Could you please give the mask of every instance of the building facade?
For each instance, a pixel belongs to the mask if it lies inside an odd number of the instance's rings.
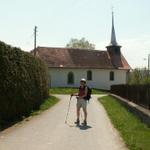
[[[79,82],[81,78],[83,78],[87,79],[87,85],[93,88],[109,90],[111,85],[118,84],[124,84],[127,82],[128,72],[127,70],[107,69],[68,69],[56,68],[53,68],[49,69],[49,77],[50,81],[51,81],[49,86],[52,87],[79,87]]]

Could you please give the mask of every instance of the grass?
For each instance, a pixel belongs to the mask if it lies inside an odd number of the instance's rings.
[[[50,94],[66,94],[77,93],[78,92],[78,88],[70,88],[64,87],[66,88],[52,88],[49,90]],[[104,94],[108,93],[108,91],[97,89],[92,89],[92,94]]]
[[[37,115],[44,111],[48,109],[54,105],[59,101],[59,99],[53,96],[51,96],[42,104],[41,105],[39,108],[39,110],[36,110],[31,113],[31,116]]]
[[[110,96],[106,96],[99,99],[99,100],[103,105],[105,108],[111,120],[114,125],[114,127],[120,131],[120,133],[129,149],[132,150],[149,150],[150,148],[150,128],[148,128],[146,124],[142,123],[135,115],[130,112],[123,106],[114,98]]]

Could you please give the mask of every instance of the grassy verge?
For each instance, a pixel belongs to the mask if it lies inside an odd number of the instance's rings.
[[[111,120],[115,127],[116,128],[119,130],[126,144],[130,150],[149,150],[150,148],[150,128],[149,128],[143,123],[133,114],[130,112],[123,106],[114,98],[110,96],[105,96],[107,97],[100,98],[99,100],[103,105],[105,108]]]
[[[52,88],[49,90],[50,94],[66,94],[77,93],[78,92],[78,88]],[[92,94],[104,94],[108,93],[108,91],[97,89],[92,89]]]
[[[36,115],[38,115],[44,111],[48,109],[54,105],[58,102],[59,102],[59,99],[53,96],[50,96],[46,101],[45,99],[44,103],[42,103],[38,110],[34,110],[28,115],[26,117],[24,116],[21,118],[16,118],[15,120],[7,122],[0,119],[0,131],[1,131],[19,122],[25,119],[27,121],[28,121],[28,117]]]
[[[59,101],[59,99],[53,96],[51,96],[42,104],[41,105],[39,109],[40,110],[36,110],[31,113],[31,116],[40,114],[42,112],[48,109],[54,105]]]

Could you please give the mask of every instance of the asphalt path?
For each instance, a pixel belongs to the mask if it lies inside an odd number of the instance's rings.
[[[74,123],[76,119],[76,98],[74,97],[72,98],[67,121],[67,124],[65,124],[65,120],[69,102],[70,95],[55,95],[62,100],[53,107],[39,115],[25,121],[19,123],[10,128],[5,130],[0,133],[0,150],[127,150],[127,149],[124,143],[117,130],[113,126],[108,117],[105,110],[101,104],[96,99],[104,95],[92,95],[92,99],[88,105],[88,123],[86,127],[81,125],[77,127]],[[83,111],[80,116],[80,120],[83,121]]]

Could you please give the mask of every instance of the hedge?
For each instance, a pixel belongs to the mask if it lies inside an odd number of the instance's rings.
[[[47,68],[45,64],[40,59],[33,56],[29,53],[21,51],[21,49],[8,45],[0,41],[0,120],[7,121],[9,121],[19,117],[25,116],[29,114],[32,110],[37,109],[40,105],[48,96],[48,83]]]

